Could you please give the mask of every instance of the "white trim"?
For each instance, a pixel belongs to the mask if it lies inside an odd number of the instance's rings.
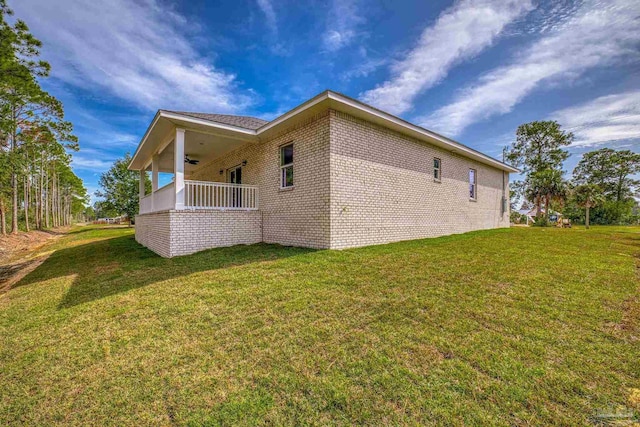
[[[519,170],[490,157],[480,152],[465,146],[460,143],[401,119],[392,115],[376,109],[360,102],[348,98],[334,92],[328,91],[327,96],[331,99],[345,104],[374,116],[434,139],[444,144],[460,150],[473,156],[478,156],[502,170],[507,170],[510,172],[519,172]]]
[[[442,162],[441,158],[437,157],[433,157],[433,171],[432,175],[434,175],[434,182],[441,182],[442,180]],[[435,171],[437,170],[438,172],[438,176],[436,179],[435,175]],[[436,168],[435,163],[436,159],[438,162],[438,167]]]
[[[159,110],[154,117],[154,118],[151,124],[147,129],[133,156],[130,165],[134,161],[140,150],[144,144],[148,137],[148,136],[160,117],[160,110]],[[144,166],[145,171],[152,159],[148,159],[150,160],[144,165]]]
[[[472,201],[477,201],[478,197],[477,190],[478,192],[478,174],[477,169],[473,168],[469,168],[468,175],[468,182],[469,186],[468,190],[470,190],[470,186],[474,185],[473,186],[473,195],[472,197],[469,193],[469,199]],[[471,171],[473,171],[473,177],[474,179],[472,183],[471,178]]]
[[[286,170],[290,168],[292,169],[292,177],[293,173],[295,158],[295,152],[294,143],[292,140],[291,142],[278,146],[279,153],[279,157],[278,155],[279,160],[280,180],[280,188],[281,190],[285,189],[289,189],[294,187],[294,181],[292,181],[292,184],[288,186],[283,184],[287,183],[286,182]],[[292,151],[292,159],[291,163],[282,164],[283,158],[283,149],[291,145]]]
[[[178,210],[184,209],[185,195],[185,182],[184,175],[185,169],[184,165],[185,161],[185,129],[180,128],[176,128],[175,133],[174,156],[174,173],[175,195],[175,209]]]
[[[326,99],[329,99],[329,91],[325,91],[295,108],[257,129],[256,133],[260,134],[282,123],[300,113],[318,104]]]
[[[140,170],[139,173],[139,198],[140,200],[144,199],[147,195],[145,194],[146,186],[146,171],[144,170]]]
[[[156,191],[158,190],[159,180],[159,156],[160,155],[156,154],[152,156],[152,192]]]
[[[226,183],[230,183],[230,175],[232,171],[237,171],[237,169],[243,169],[242,163],[237,164],[237,165],[227,168],[225,174],[225,181]],[[234,184],[242,184],[240,183],[231,183]],[[241,174],[243,173],[242,171]]]
[[[378,119],[409,131],[415,135],[428,138],[427,142],[434,141],[453,152],[458,152],[468,158],[497,168],[504,171],[517,173],[519,170],[458,142],[426,129],[353,99],[332,91],[325,91],[272,121],[265,124],[256,130],[252,130],[232,125],[223,124],[212,121],[170,112],[163,110],[159,110],[140,143],[132,159],[132,163],[145,143],[151,131],[161,117],[171,120],[178,120],[189,123],[227,131],[249,136],[254,136],[258,137],[262,134],[315,106],[325,101],[335,102],[339,105],[350,107],[373,118]],[[333,108],[330,104],[327,108]]]

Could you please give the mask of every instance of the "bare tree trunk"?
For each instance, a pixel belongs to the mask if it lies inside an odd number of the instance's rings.
[[[6,209],[4,201],[4,200],[5,199],[0,197],[0,231],[2,235],[2,236],[6,236],[7,232],[6,227]]]
[[[541,205],[542,201],[541,200],[541,195],[540,197],[539,195],[534,198],[534,201],[536,209],[536,219],[540,217],[541,215]]]
[[[586,207],[585,229],[589,229],[590,225],[589,223],[590,221],[590,208],[588,204]]]
[[[11,168],[12,172],[11,178],[12,204],[12,227],[11,234],[18,234],[18,186],[16,169],[15,162],[15,158],[12,158],[12,164]],[[12,154],[15,154],[17,144],[16,140],[17,136],[16,121],[16,114],[15,106],[12,106],[12,117],[13,121],[11,137],[11,143],[10,150]]]
[[[41,229],[41,224],[39,214],[40,216],[40,211],[41,207],[39,201],[40,200],[39,195],[39,188],[40,180],[38,175],[36,172],[35,177],[35,184],[33,188],[33,193],[32,197],[34,202],[34,221],[36,229]]]
[[[60,191],[60,183],[59,176],[57,176],[56,188],[57,200],[57,213],[58,217],[57,220],[58,226],[62,226],[62,199]]]
[[[547,194],[547,196],[545,196],[545,218],[548,222],[550,211],[550,198]]]
[[[29,176],[27,175],[24,179],[24,202],[25,224],[25,229],[28,233],[30,231],[29,222],[29,195],[30,191],[29,180]]]
[[[18,191],[17,176],[14,172],[11,177],[12,199],[12,217],[11,234],[18,234]]]
[[[52,176],[51,199],[51,209],[52,221],[52,225],[54,228],[57,227],[57,189],[56,184],[55,171]]]
[[[40,169],[38,195],[38,203],[39,207],[38,218],[38,227],[41,231],[43,227],[43,210],[44,180],[44,166],[43,168],[44,160],[44,155],[41,155],[40,160]]]
[[[50,194],[49,181],[48,176],[45,182],[46,189],[45,198],[45,227],[48,228],[50,227],[50,201],[49,203]]]

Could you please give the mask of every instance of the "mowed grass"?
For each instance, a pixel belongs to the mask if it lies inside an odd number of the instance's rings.
[[[582,425],[591,423],[595,412],[615,405],[633,407],[632,390],[640,387],[640,306],[637,268],[640,251],[640,228],[595,227],[591,229],[512,228],[341,251],[317,251],[264,244],[217,249],[169,260],[161,258],[134,242],[132,228],[79,228],[41,250],[51,257],[0,298],[0,425],[389,425]]]

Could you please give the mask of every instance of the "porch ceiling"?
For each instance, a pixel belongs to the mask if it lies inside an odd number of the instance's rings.
[[[191,160],[198,160],[197,166],[185,162],[185,174],[187,177],[195,170],[205,164],[247,143],[246,141],[220,136],[202,133],[186,130],[185,135],[185,153]],[[174,141],[172,140],[162,151],[159,155],[159,171],[166,173],[174,173]],[[150,163],[145,170],[151,170]]]
[[[199,166],[247,143],[258,141],[254,131],[227,125],[216,125],[212,126],[212,122],[190,118],[183,119],[165,112],[158,112],[137,150],[129,167],[132,170],[150,170],[152,156],[160,151],[160,172],[173,172],[173,142],[175,138],[176,128],[185,128],[185,152],[190,158],[199,160],[198,166],[185,164],[185,170],[187,174]]]

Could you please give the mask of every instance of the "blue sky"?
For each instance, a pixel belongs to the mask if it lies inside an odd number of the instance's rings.
[[[570,172],[583,152],[606,146],[640,151],[640,4],[637,0],[579,1],[493,0],[433,1],[347,0],[304,1],[282,0],[237,0],[232,2],[139,0],[9,0],[9,5],[43,42],[42,57],[52,64],[52,76],[43,83],[45,88],[64,102],[67,118],[73,122],[82,150],[73,155],[73,167],[92,194],[96,189],[99,176],[117,158],[134,150],[158,108],[247,115],[271,119],[329,88],[356,98],[452,138],[495,157],[512,141],[517,125],[533,120],[556,119],[577,136],[565,169]]]

